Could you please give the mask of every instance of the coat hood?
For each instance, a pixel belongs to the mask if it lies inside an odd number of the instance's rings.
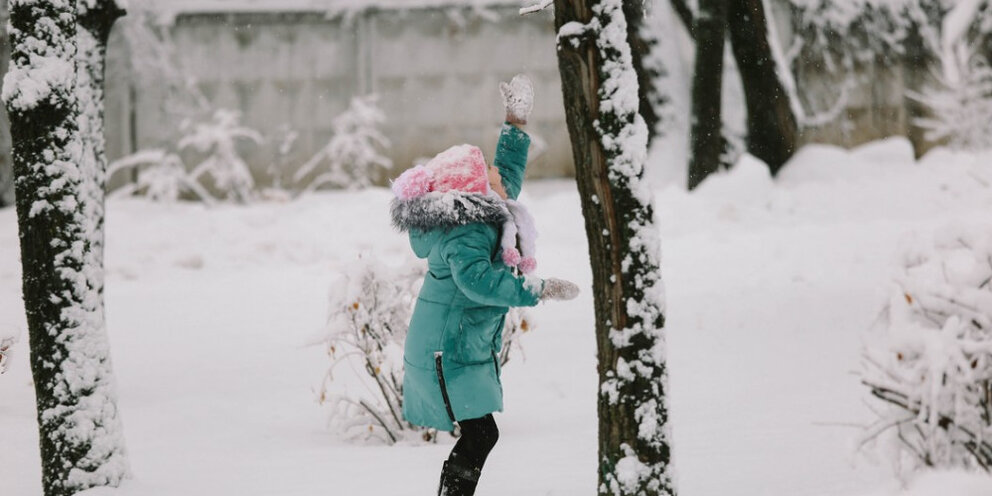
[[[419,257],[426,257],[442,232],[460,226],[478,222],[501,225],[509,219],[509,212],[501,199],[495,196],[455,191],[441,192],[433,192],[407,199],[393,198],[390,209],[393,226],[401,232],[410,232],[412,248]]]

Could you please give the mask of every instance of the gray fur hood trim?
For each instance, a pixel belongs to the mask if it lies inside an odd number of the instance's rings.
[[[444,193],[434,192],[410,199],[393,198],[390,208],[393,226],[403,232],[412,230],[427,231],[435,229],[449,229],[463,225],[480,222],[500,225],[509,219],[509,213],[503,201],[498,197],[454,191]]]

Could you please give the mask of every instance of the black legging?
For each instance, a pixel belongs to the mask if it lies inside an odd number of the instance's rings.
[[[449,464],[455,465],[459,469],[473,471],[477,477],[485,463],[488,456],[498,441],[499,432],[492,414],[488,414],[483,417],[459,421],[461,435],[452,450],[448,458]]]

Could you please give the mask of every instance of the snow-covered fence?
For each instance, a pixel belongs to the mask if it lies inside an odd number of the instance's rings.
[[[992,239],[987,226],[977,229],[952,228],[939,234],[935,242],[919,242],[905,251],[903,269],[884,314],[884,327],[868,336],[863,354],[864,370],[861,378],[876,401],[878,420],[866,430],[865,443],[879,443],[898,471],[907,472],[920,466],[977,468],[992,472]]]

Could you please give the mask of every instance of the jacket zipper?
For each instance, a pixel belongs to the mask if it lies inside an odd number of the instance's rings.
[[[437,377],[438,377],[439,383],[444,404],[451,423],[456,423],[455,418],[446,387],[445,379],[443,374],[442,357],[443,352],[434,352]]]

